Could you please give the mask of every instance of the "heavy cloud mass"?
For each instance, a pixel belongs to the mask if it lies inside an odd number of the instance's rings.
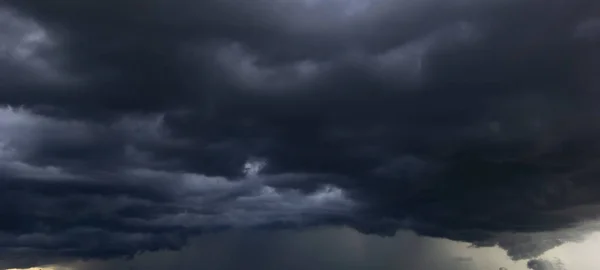
[[[477,246],[500,245],[514,259],[532,258],[555,246],[581,237],[568,231],[556,236],[552,231],[570,228],[595,219],[600,205],[600,158],[600,111],[596,103],[600,88],[600,2],[592,0],[429,0],[423,1],[355,0],[241,1],[139,0],[75,1],[4,0],[0,4],[0,218],[0,258],[14,261],[15,267],[35,264],[30,258],[51,262],[63,258],[105,258],[131,256],[143,251],[181,248],[190,235],[231,228],[300,228],[319,225],[345,225],[366,233],[389,235],[402,228],[419,234],[469,242]]]

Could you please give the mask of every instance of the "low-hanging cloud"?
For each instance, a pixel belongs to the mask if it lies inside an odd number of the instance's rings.
[[[254,3],[235,1],[62,1],[4,0],[0,12],[0,38],[0,196],[0,254],[22,267],[21,257],[34,257],[49,263],[61,258],[105,258],[135,255],[143,251],[181,248],[189,235],[231,228],[299,228],[324,224],[347,225],[366,233],[389,234],[405,228],[420,234],[470,242],[477,246],[500,245],[515,259],[532,258],[564,242],[579,240],[578,233],[552,233],[595,219],[600,187],[597,183],[600,125],[596,100],[600,83],[592,70],[598,69],[597,1],[580,0],[466,1],[259,1]]]

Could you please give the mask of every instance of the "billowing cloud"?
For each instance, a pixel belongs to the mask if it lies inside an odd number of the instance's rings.
[[[534,270],[564,270],[566,269],[564,265],[560,260],[550,261],[551,260],[533,259],[535,260],[530,260],[527,264],[528,268]]]
[[[502,246],[513,259],[530,259],[559,244],[581,238],[568,229],[596,219],[600,186],[597,182],[600,126],[597,103],[599,82],[595,73],[600,64],[596,30],[598,2],[589,0],[455,1],[351,1],[174,1],[64,1],[4,0],[0,9],[0,186],[0,254],[22,266],[17,258],[34,257],[49,263],[61,258],[102,258],[126,256],[149,250],[181,248],[189,235],[228,228],[299,228],[324,224],[349,226],[364,232],[387,235],[404,228],[425,235],[470,242],[477,246]]]

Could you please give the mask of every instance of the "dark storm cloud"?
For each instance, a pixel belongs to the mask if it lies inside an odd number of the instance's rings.
[[[558,240],[547,234],[534,239],[527,234],[568,227],[595,217],[598,193],[596,157],[600,150],[597,99],[600,84],[594,71],[598,68],[597,1],[403,1],[180,1],[61,1],[5,0],[0,13],[1,47],[0,126],[0,201],[7,206],[1,209],[2,253],[15,258],[26,256],[104,258],[163,248],[180,248],[188,234],[233,227],[300,227],[327,223],[350,225],[362,231],[387,235],[402,227],[426,235],[506,248],[513,258],[529,258],[576,236]]]
[[[564,270],[566,269],[563,264],[560,260],[550,261],[551,260],[533,259],[535,260],[530,260],[527,264],[528,268],[534,270]]]

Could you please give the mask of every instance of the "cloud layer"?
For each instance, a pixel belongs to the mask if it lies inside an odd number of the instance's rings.
[[[67,257],[102,258],[133,255],[141,251],[180,248],[189,234],[235,227],[254,228],[302,227],[323,224],[345,224],[363,232],[389,234],[402,227],[420,234],[470,242],[480,246],[500,244],[515,259],[534,257],[563,242],[578,239],[579,235],[556,236],[545,232],[568,228],[596,218],[600,186],[597,181],[600,146],[600,114],[595,103],[600,85],[595,72],[600,66],[597,0],[451,1],[327,0],[285,1],[268,0],[248,2],[232,1],[62,1],[4,0],[0,10],[0,186],[0,252],[5,259],[35,257],[44,260]]]

